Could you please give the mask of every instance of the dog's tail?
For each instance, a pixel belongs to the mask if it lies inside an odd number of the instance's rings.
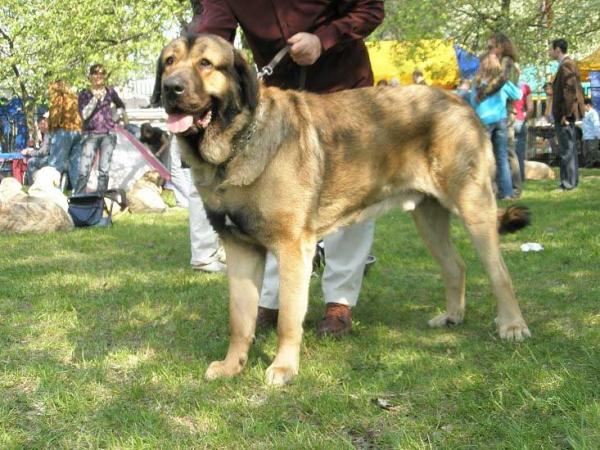
[[[530,225],[531,223],[531,215],[529,210],[526,206],[518,205],[514,205],[506,208],[502,208],[498,210],[498,229],[500,234],[513,233],[522,229]]]

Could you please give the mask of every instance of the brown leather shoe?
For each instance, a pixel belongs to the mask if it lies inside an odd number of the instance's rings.
[[[278,321],[278,315],[279,309],[271,309],[258,306],[258,311],[256,324],[256,328],[262,327],[263,328],[276,328]]]
[[[317,336],[327,335],[336,338],[337,338],[350,331],[352,324],[352,318],[349,306],[332,302],[326,304],[326,309],[325,314],[317,329]]]

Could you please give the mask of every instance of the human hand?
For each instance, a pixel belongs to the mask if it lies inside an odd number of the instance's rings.
[[[322,47],[320,39],[314,34],[304,32],[300,32],[289,38],[287,42],[291,45],[290,51],[289,51],[292,58],[296,63],[302,66],[308,66],[313,64],[320,56],[322,52]]]
[[[29,156],[31,152],[32,149],[30,148],[26,148],[22,149],[20,153],[21,153],[21,155],[25,156]]]

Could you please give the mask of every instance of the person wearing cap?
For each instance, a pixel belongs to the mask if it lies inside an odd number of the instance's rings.
[[[78,109],[82,119],[82,148],[78,174],[75,185],[74,194],[80,194],[85,193],[95,156],[99,152],[98,163],[98,174],[97,193],[102,194],[108,189],[109,179],[109,173],[113,152],[116,145],[115,120],[113,119],[112,104],[122,110],[124,122],[129,123],[125,110],[125,105],[117,93],[114,87],[105,85],[106,71],[102,64],[94,64],[90,67],[89,74],[91,88],[82,90],[78,97]]]

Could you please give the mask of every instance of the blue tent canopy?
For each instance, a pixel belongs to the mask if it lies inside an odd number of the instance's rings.
[[[0,148],[0,151],[4,153],[16,152],[21,150],[26,147],[28,136],[28,130],[26,118],[22,100],[16,96],[9,100],[5,98],[0,99],[0,132],[3,136],[6,148]]]
[[[469,79],[473,78],[479,67],[479,58],[465,47],[455,42],[454,46],[461,79]]]
[[[521,80],[527,84],[528,84],[532,91],[534,96],[540,95],[545,99],[545,94],[543,91],[543,84],[550,80],[558,70],[558,62],[553,61],[544,66],[541,67],[533,65],[529,65],[522,68]],[[590,94],[590,82],[582,81],[581,84],[585,96]],[[541,85],[539,82],[540,78],[541,76]]]

